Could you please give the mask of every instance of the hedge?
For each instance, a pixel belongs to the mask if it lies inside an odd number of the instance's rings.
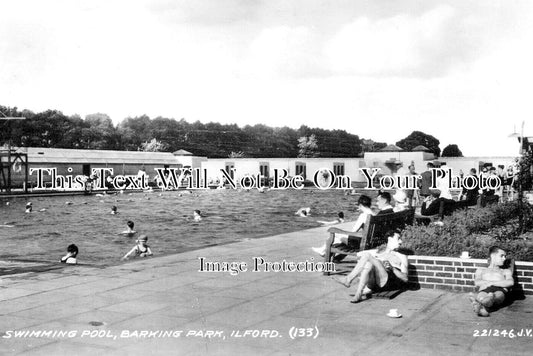
[[[507,251],[508,255],[516,260],[533,262],[533,242],[531,233],[519,234],[518,216],[519,212],[518,205],[515,201],[479,208],[460,210],[445,218],[442,226],[433,224],[427,226],[421,225],[407,226],[402,235],[403,249],[419,255],[458,257],[462,251],[468,251],[472,258],[486,258],[490,246],[497,245]],[[524,221],[527,229],[533,228],[533,209],[528,204],[524,204]]]

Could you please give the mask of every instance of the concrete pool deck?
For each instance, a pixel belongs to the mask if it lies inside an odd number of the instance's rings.
[[[201,249],[184,253],[137,261],[107,268],[72,266],[45,272],[0,276],[0,355],[134,355],[138,354],[221,355],[400,355],[432,354],[437,355],[530,354],[533,343],[533,328],[533,301],[529,298],[519,300],[485,318],[475,317],[465,294],[425,289],[404,292],[392,300],[373,299],[357,304],[349,304],[349,290],[320,273],[277,272],[251,272],[253,255],[269,261],[305,261],[317,256],[309,248],[323,244],[327,227],[308,230]],[[247,262],[249,271],[233,276],[226,272],[214,273],[197,272],[200,265],[198,257],[205,257],[207,261]],[[390,308],[397,308],[404,317],[397,319],[388,318],[386,314]],[[273,338],[254,337],[245,330],[258,330]],[[515,337],[494,336],[495,331],[513,331]],[[207,329],[216,337],[205,338]],[[302,329],[294,336],[292,327]],[[148,338],[143,332],[153,332]]]

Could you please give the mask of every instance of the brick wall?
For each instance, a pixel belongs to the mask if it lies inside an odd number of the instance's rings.
[[[409,282],[412,287],[428,288],[433,289],[442,289],[466,292],[470,292],[475,291],[474,282],[474,278],[475,272],[478,267],[487,267],[487,261],[480,259],[466,259],[445,257],[425,256],[409,256]],[[525,294],[533,294],[533,263],[516,261],[515,264],[515,283],[516,289],[522,289]]]

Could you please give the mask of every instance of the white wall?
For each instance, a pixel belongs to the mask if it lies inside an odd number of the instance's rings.
[[[287,170],[289,176],[294,176],[296,172],[296,163],[305,163],[306,167],[306,180],[312,180],[315,173],[324,168],[329,169],[333,172],[335,163],[344,163],[344,176],[349,176],[352,181],[362,181],[364,180],[359,168],[364,166],[364,161],[357,158],[256,158],[236,158],[234,159],[229,158],[225,159],[211,159],[201,162],[201,169],[208,169],[208,179],[213,181],[220,177],[220,169],[225,169],[226,164],[233,163],[235,170],[235,178],[238,179],[246,175],[256,175],[260,173],[260,164],[264,163],[268,164],[270,177],[273,177],[275,168],[281,176],[283,169]]]

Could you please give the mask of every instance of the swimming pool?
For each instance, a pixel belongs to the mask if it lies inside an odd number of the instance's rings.
[[[253,190],[247,192],[240,190],[200,190],[191,192],[182,191],[139,193],[99,196],[80,196],[34,197],[30,199],[3,199],[0,208],[0,223],[14,226],[0,228],[0,238],[3,244],[0,259],[4,263],[24,260],[29,261],[55,262],[66,253],[66,247],[73,242],[81,250],[78,259],[79,263],[103,266],[121,263],[120,258],[134,246],[136,238],[118,234],[125,229],[127,220],[134,221],[137,234],[145,234],[149,237],[148,244],[156,256],[171,254],[218,244],[306,229],[321,226],[315,220],[333,220],[339,211],[344,211],[347,220],[356,219],[355,203],[358,196],[344,195],[344,191],[328,190],[292,190],[260,192]],[[306,218],[294,216],[295,212],[302,207],[311,207],[311,216]],[[201,210],[204,217],[199,223],[191,219],[194,208]],[[24,213],[24,207],[28,200],[33,203],[33,213]],[[118,215],[110,215],[112,205],[118,206]]]

